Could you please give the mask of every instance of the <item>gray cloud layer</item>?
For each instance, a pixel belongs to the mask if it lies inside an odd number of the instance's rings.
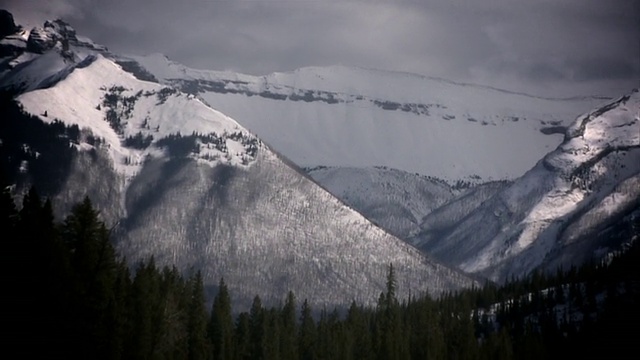
[[[640,3],[636,0],[487,0],[483,1],[463,0],[371,0],[347,1],[325,0],[26,0],[0,0],[0,6],[14,12],[17,18],[33,22],[58,16],[72,23],[80,32],[116,51],[141,54],[159,52],[192,67],[233,70],[256,74],[291,70],[302,66],[342,64],[411,72],[538,92],[561,92],[573,91],[598,93],[629,90],[640,77]]]

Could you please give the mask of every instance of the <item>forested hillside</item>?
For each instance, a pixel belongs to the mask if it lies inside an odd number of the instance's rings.
[[[131,270],[115,252],[109,237],[109,231],[87,197],[62,221],[55,221],[50,201],[41,199],[34,188],[24,197],[19,211],[6,187],[2,194],[0,223],[5,249],[2,253],[2,338],[7,352],[20,353],[24,358],[143,359],[463,359],[615,358],[637,353],[640,333],[640,250],[636,244],[606,262],[557,272],[554,276],[537,273],[525,280],[512,281],[501,288],[488,283],[484,287],[433,297],[417,296],[401,303],[397,299],[393,264],[388,268],[386,292],[381,293],[375,307],[364,307],[357,303],[345,304],[346,312],[335,309],[312,309],[308,304],[312,299],[297,299],[293,293],[284,294],[281,306],[263,307],[258,293],[249,312],[232,314],[233,296],[221,278],[216,297],[206,300],[199,269],[193,269],[186,278],[174,268],[157,268],[152,258]]]

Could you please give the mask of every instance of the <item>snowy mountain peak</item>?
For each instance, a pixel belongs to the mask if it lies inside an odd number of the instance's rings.
[[[132,75],[123,71],[121,67],[102,55],[88,57],[82,62],[63,71],[58,82],[49,88],[28,92],[17,98],[29,113],[38,114],[43,121],[50,122],[56,119],[91,130],[94,136],[105,140],[116,169],[130,177],[137,173],[147,157],[168,151],[183,151],[187,155],[201,162],[213,165],[221,163],[247,167],[254,159],[258,150],[262,145],[260,141],[232,119],[209,107],[196,98],[166,86],[138,80]],[[183,142],[182,149],[177,143]],[[80,146],[91,146],[85,143]]]

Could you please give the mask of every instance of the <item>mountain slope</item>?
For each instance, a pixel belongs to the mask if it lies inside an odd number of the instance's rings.
[[[418,225],[418,229],[407,238],[405,240],[427,253],[431,253],[431,246],[433,243],[437,244],[439,239],[455,229],[458,223],[483,204],[488,199],[489,199],[501,190],[505,189],[510,183],[506,181],[496,181],[469,186],[461,191],[445,203],[423,217]]]
[[[33,59],[55,58],[50,65],[59,71],[45,87],[26,85],[17,100],[26,112],[49,124],[77,125],[80,131],[68,141],[74,151],[72,156],[61,160],[69,170],[52,196],[64,207],[80,199],[87,190],[113,227],[118,249],[132,262],[153,255],[159,264],[173,264],[183,271],[201,267],[208,287],[212,288],[223,275],[239,304],[247,306],[254,295],[260,294],[267,303],[278,302],[287,290],[293,290],[299,298],[317,299],[329,306],[347,303],[354,299],[366,303],[375,300],[384,287],[386,269],[391,262],[396,270],[400,294],[443,291],[471,285],[470,279],[435,262],[412,247],[375,226],[290,166],[252,134],[230,118],[209,107],[198,99],[169,87],[137,79],[112,60],[94,52],[79,62],[58,59],[66,55],[54,46]],[[23,74],[38,75],[40,67],[28,60],[18,70]],[[34,143],[19,147],[16,151],[28,152],[40,145]],[[14,171],[28,173],[31,164],[27,161]],[[15,73],[15,67],[0,78],[0,86]]]
[[[423,242],[428,250],[434,257],[467,271],[484,274],[495,280],[504,280],[512,275],[522,276],[539,267],[552,270],[559,265],[578,264],[613,250],[629,238],[614,234],[626,231],[640,215],[640,93],[634,92],[580,117],[567,129],[563,143],[523,176],[484,202],[479,207],[451,226],[447,235],[434,239],[416,239],[417,243]]]
[[[368,168],[334,167],[320,167],[306,170],[308,174],[331,193],[375,223],[402,239],[406,239],[413,233],[418,231],[422,218],[454,197],[458,191],[444,181],[423,175],[407,173],[399,170],[380,167]]]
[[[160,54],[133,58],[162,82],[180,87],[183,91],[201,96],[208,103],[233,117],[301,166],[318,166],[361,167],[384,166],[452,181],[480,177],[484,180],[514,178],[521,175],[560,143],[562,130],[578,115],[603,100],[594,98],[548,99],[475,85],[453,83],[446,80],[416,75],[337,66],[322,68],[314,67],[300,69],[290,73],[277,73],[259,77],[233,73],[191,69],[169,60]]]

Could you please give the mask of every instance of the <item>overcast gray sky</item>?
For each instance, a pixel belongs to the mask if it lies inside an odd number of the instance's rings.
[[[276,71],[288,71],[305,66],[340,64],[409,72],[495,86],[545,95],[602,94],[616,96],[640,85],[640,0],[288,0],[0,0],[0,7],[13,12],[17,20],[30,26],[58,17],[70,22],[81,33],[117,52],[136,54],[159,52],[174,60],[196,68],[231,70],[260,75]]]

